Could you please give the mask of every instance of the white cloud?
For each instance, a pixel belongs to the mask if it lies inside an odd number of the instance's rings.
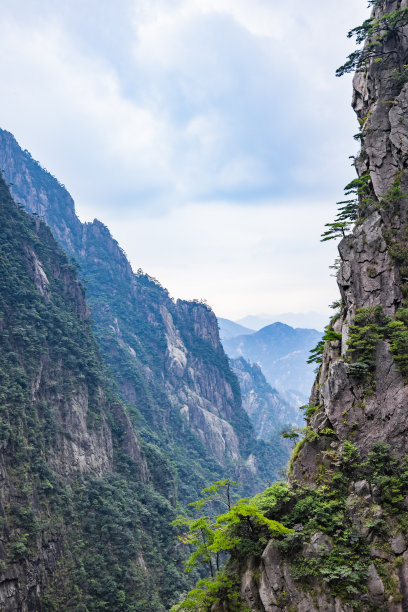
[[[328,188],[339,164],[330,164],[323,143],[330,142],[333,151],[351,146],[343,133],[352,120],[338,94],[345,87],[331,75],[344,54],[346,22],[350,13],[362,12],[360,1],[333,2],[290,0],[285,3],[256,0],[181,0],[177,2],[121,2],[113,14],[108,2],[94,3],[61,5],[44,1],[35,7],[21,0],[14,5],[6,0],[5,31],[0,42],[0,55],[3,60],[0,72],[11,93],[0,101],[3,126],[17,132],[30,149],[70,185],[76,195],[101,207],[116,197],[122,207],[152,205],[152,198],[165,206],[191,198],[231,196],[232,200],[287,194]],[[307,179],[323,162],[325,166],[317,183]],[[114,34],[107,35],[103,15],[114,21],[109,24]],[[116,59],[111,38],[115,33],[120,53]],[[123,16],[133,13],[133,21],[124,28]],[[341,47],[339,60],[333,60]],[[28,9],[24,19],[22,5]]]
[[[327,304],[337,298],[334,280],[330,277],[328,267],[334,260],[337,251],[334,244],[325,244],[311,252],[311,245],[319,242],[321,230],[321,218],[332,213],[325,202],[289,202],[282,206],[254,205],[235,205],[223,202],[190,204],[172,210],[160,217],[146,217],[142,211],[136,211],[124,221],[112,213],[105,220],[121,244],[126,245],[127,254],[135,268],[141,267],[160,280],[170,291],[173,296],[186,299],[205,298],[220,316],[238,318],[250,312],[274,312],[308,310],[328,311]]]
[[[3,0],[2,33],[0,40],[0,77],[5,85],[0,101],[1,127],[11,130],[25,147],[67,185],[75,197],[82,216],[98,217],[112,224],[126,251],[131,252],[134,264],[159,277],[176,295],[206,297],[227,316],[228,305],[241,313],[271,310],[271,295],[277,302],[275,311],[295,309],[314,309],[327,302],[327,262],[323,266],[319,235],[323,224],[332,217],[319,202],[341,199],[341,188],[351,177],[347,156],[355,152],[353,115],[349,108],[350,80],[336,80],[332,74],[353,46],[345,37],[346,31],[364,18],[366,12],[364,0],[285,0],[117,0],[72,0],[66,4],[48,0]],[[302,219],[306,228],[311,209],[315,216],[313,232],[294,234],[288,219]],[[132,237],[137,235],[141,232],[137,253],[132,246]],[[159,245],[167,244],[164,258]],[[281,259],[291,264],[282,269]],[[317,269],[323,278],[310,274]]]

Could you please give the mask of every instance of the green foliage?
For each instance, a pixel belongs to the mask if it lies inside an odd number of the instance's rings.
[[[340,333],[335,332],[330,325],[325,327],[325,332],[322,338],[314,348],[310,350],[310,355],[307,361],[308,364],[315,363],[320,364],[322,361],[322,356],[324,351],[325,343],[328,342],[334,342],[341,341],[342,337]]]
[[[284,439],[295,440],[299,437],[299,429],[297,428],[292,427],[286,429],[282,431],[282,436]]]
[[[236,577],[229,575],[225,570],[217,573],[216,577],[212,580],[206,579],[200,580],[194,590],[190,591],[183,602],[175,605],[171,608],[171,612],[180,612],[183,610],[194,610],[194,612],[208,612],[214,604],[218,604],[225,601],[230,612],[250,612],[250,609],[242,603],[239,593],[239,583]]]
[[[252,499],[244,498],[230,504],[229,487],[233,482],[227,479],[214,483],[203,490],[204,497],[190,505],[198,511],[218,498],[227,506],[227,511],[212,518],[208,516],[199,516],[193,519],[180,514],[173,522],[174,526],[187,529],[178,537],[183,543],[195,547],[186,564],[186,572],[190,571],[200,563],[208,566],[211,578],[200,582],[197,589],[190,592],[184,602],[172,608],[174,612],[184,609],[193,608],[199,610],[207,610],[209,605],[222,599],[238,605],[239,596],[235,590],[224,589],[225,583],[220,581],[227,580],[227,573],[219,571],[221,560],[226,558],[226,553],[233,551],[243,557],[267,541],[266,534],[276,536],[292,533],[292,529],[287,528],[279,522],[265,516],[260,508],[269,506],[272,500],[281,502],[288,497],[288,492],[283,483],[277,483],[261,496]],[[226,494],[220,496],[222,489]]]
[[[348,546],[342,546],[340,545],[335,548],[326,556],[324,565],[320,570],[320,574],[325,582],[329,584],[331,591],[346,598],[354,597],[366,592],[367,589],[364,583],[368,577],[369,560],[367,557],[367,550],[360,546],[354,549]]]
[[[197,510],[201,510],[206,504],[219,504],[225,507],[229,510],[231,509],[232,497],[231,487],[235,487],[239,484],[235,481],[230,479],[220,479],[222,480],[215,481],[209,486],[203,489],[201,493],[205,495],[198,500],[189,504],[189,506],[193,507]]]
[[[253,534],[256,528],[262,525],[267,526],[269,530],[277,534],[291,533],[292,529],[288,529],[278,522],[267,518],[259,511],[257,503],[248,499],[244,498],[232,506],[230,512],[217,516],[217,524],[225,527],[226,531],[231,530],[234,534],[234,527],[238,525],[242,526],[243,524],[248,527],[249,533]]]
[[[372,17],[366,20],[360,25],[349,31],[348,36],[350,38],[355,37],[357,45],[365,42],[364,48],[356,50],[349,55],[345,64],[338,68],[336,72],[336,76],[341,76],[347,73],[357,71],[364,69],[370,60],[381,61],[386,61],[392,51],[390,52],[386,50],[385,45],[389,38],[399,32],[408,22],[408,9],[404,8],[393,12],[386,13],[379,18]],[[376,0],[370,3],[376,6]]]
[[[317,489],[303,488],[297,492],[291,491],[292,501],[285,508],[279,507],[275,510],[288,525],[297,526],[300,522],[302,529],[280,540],[278,545],[281,552],[290,559],[294,578],[302,583],[307,588],[311,580],[318,580],[328,584],[331,593],[350,601],[358,588],[363,588],[370,560],[367,543],[357,534],[350,520],[346,505],[347,487],[337,487],[337,481],[333,480],[329,487],[323,486]],[[321,547],[310,558],[298,553],[306,541],[316,532],[324,534],[326,539]],[[274,516],[274,507],[269,511]]]
[[[393,320],[384,314],[381,306],[358,309],[355,316],[354,323],[350,328],[350,333],[348,341],[348,348],[349,358],[351,362],[347,373],[357,379],[369,381],[372,386],[374,384],[373,375],[375,364],[375,351],[378,341],[383,340],[390,342],[390,350],[405,381],[408,382],[408,308],[404,306],[397,311]]]
[[[222,550],[229,550],[238,544],[240,540],[227,537],[226,531],[218,529],[218,525],[210,520],[208,516],[202,516],[197,519],[190,519],[180,515],[172,524],[177,527],[186,527],[189,531],[178,537],[181,542],[195,548],[186,563],[186,572],[189,572],[200,563],[208,566],[211,577],[215,576],[215,562],[212,554],[216,553],[216,567],[219,568],[219,558],[218,553]]]
[[[174,511],[168,502],[147,486],[116,473],[104,478],[84,481],[73,491],[68,511],[72,523],[69,527],[67,536],[69,544],[65,549],[62,559],[44,598],[44,610],[54,611],[82,606],[89,611],[116,610],[123,612],[165,612],[163,602],[170,603],[176,601],[177,593],[185,589],[188,584],[180,570],[182,554],[174,548],[174,530],[167,525],[174,516]]]
[[[306,437],[304,437],[296,443],[294,447],[289,461],[288,468],[288,472],[289,476],[292,474],[294,463],[299,455],[299,454],[306,442]]]
[[[311,402],[310,403],[300,407],[301,410],[304,410],[304,415],[306,419],[309,419],[317,413],[321,409],[322,405],[323,404],[318,404]]]
[[[374,379],[372,375],[375,367],[375,351],[378,341],[384,339],[389,319],[384,314],[381,306],[357,309],[355,316],[353,325],[349,328],[348,349],[348,355],[351,362],[348,371],[348,375],[360,380],[364,380],[369,381],[370,385],[374,386]]]
[[[287,483],[285,482],[278,481],[261,493],[257,494],[253,499],[253,501],[260,513],[265,514],[270,511],[278,505],[281,505],[287,502],[291,499],[291,491]]]
[[[404,378],[405,383],[408,383],[408,307],[403,307],[397,311],[394,320],[388,323],[388,330],[391,344],[390,349],[396,362],[397,366]]]
[[[379,204],[386,207],[391,207],[395,205],[398,205],[401,201],[407,194],[403,192],[401,187],[404,171],[398,171],[395,178],[393,183],[389,190],[382,196],[381,196]]]
[[[356,444],[348,440],[344,441],[339,465],[341,466],[342,470],[347,476],[351,476],[354,470],[359,466],[360,462],[360,455]]]
[[[323,353],[324,353],[325,341],[324,339],[321,339],[314,348],[310,350],[309,358],[307,359],[307,363],[310,364],[315,363],[319,365],[322,363]]]
[[[328,584],[331,593],[353,603],[353,598],[365,589],[364,585],[371,560],[369,548],[370,533],[367,540],[351,523],[349,508],[347,507],[351,481],[367,479],[374,488],[384,511],[399,518],[403,516],[403,501],[408,493],[408,460],[399,461],[393,456],[389,445],[381,442],[374,444],[365,461],[361,459],[356,444],[345,440],[342,451],[337,459],[332,458],[335,468],[328,483],[317,488],[305,487],[287,492],[291,499],[279,505],[273,500],[269,510],[264,508],[265,513],[272,518],[277,517],[289,526],[301,526],[302,530],[279,541],[279,550],[291,560],[294,577],[305,584],[306,589],[311,579],[318,579]],[[315,532],[323,533],[330,538],[310,559],[298,554],[302,545]],[[371,534],[381,538],[390,536],[384,529],[384,519],[372,518],[365,521],[365,527],[370,529]]]
[[[91,334],[89,320],[78,317],[76,297],[80,291],[74,271],[70,268],[67,258],[57,247],[48,229],[42,224],[31,220],[15,206],[6,190],[2,188],[0,192],[0,222],[2,226],[2,238],[0,246],[0,311],[2,315],[0,330],[0,369],[3,374],[0,389],[0,403],[3,407],[2,420],[3,434],[7,435],[7,410],[10,405],[15,416],[15,404],[29,403],[28,386],[43,362],[49,364],[49,368],[54,368],[53,382],[47,383],[63,391],[65,395],[76,392],[80,385],[84,385],[89,396],[89,420],[94,426],[98,426],[101,401],[97,398],[103,375],[103,371],[94,340]],[[34,284],[30,269],[33,259],[40,261],[48,280],[46,299]]]
[[[382,442],[377,442],[368,455],[367,460],[362,466],[362,469],[369,481],[377,486],[383,505],[392,512],[399,513],[403,507],[402,503],[408,491],[408,463],[406,459],[402,464],[391,454],[391,446]]]
[[[358,218],[360,208],[372,200],[370,193],[370,173],[366,172],[360,177],[353,179],[344,189],[346,195],[354,195],[352,199],[338,202],[338,212],[334,222],[325,224],[328,229],[322,234],[321,239],[322,242],[334,239],[345,237],[347,233],[354,225]]]
[[[292,531],[275,535],[275,543],[281,554],[291,563],[292,575],[304,590],[315,589],[324,583],[332,595],[348,603],[352,609],[364,609],[359,598],[365,592],[369,566],[372,562],[370,551],[370,543],[373,536],[380,539],[389,536],[384,527],[384,520],[368,514],[364,520],[364,525],[370,531],[366,537],[352,524],[357,510],[350,512],[350,492],[355,481],[367,479],[375,490],[385,512],[399,518],[403,516],[403,501],[408,493],[408,460],[401,462],[392,456],[390,446],[381,442],[374,444],[365,461],[361,458],[356,444],[346,440],[340,452],[333,452],[331,458],[332,467],[326,471],[325,483],[318,486],[296,486],[292,488],[285,483],[276,483],[252,500],[265,517],[282,523]],[[227,571],[240,566],[241,545],[231,551],[231,561],[227,566]],[[249,554],[254,555],[253,562],[258,563],[265,544],[261,532],[258,533],[260,547],[252,546]],[[313,554],[303,554],[311,544],[311,538],[316,533],[320,534],[318,542],[313,544]]]
[[[317,431],[308,425],[303,428],[292,428],[287,430],[283,432],[282,436],[291,440],[294,440],[298,438],[300,434],[303,434],[303,437],[295,446],[292,453],[289,464],[289,474],[293,466],[293,463],[303,445],[305,441],[313,442],[322,436],[329,436],[336,435],[332,428],[327,427]]]

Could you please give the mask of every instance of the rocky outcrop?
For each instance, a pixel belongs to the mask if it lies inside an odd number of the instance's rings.
[[[408,85],[404,81],[405,60],[408,60],[407,24],[386,37],[378,56],[387,57],[384,62],[373,58],[365,69],[357,72],[354,79],[353,105],[361,126],[362,149],[355,163],[358,173],[367,186],[361,188],[359,217],[352,234],[341,241],[339,248],[341,263],[338,275],[338,283],[342,300],[341,314],[332,328],[342,334],[341,356],[331,342],[326,347],[321,370],[312,394],[312,401],[322,405],[324,412],[334,429],[339,444],[349,437],[353,429],[353,440],[365,454],[375,441],[381,440],[390,444],[401,459],[408,451],[404,425],[408,403],[408,390],[391,352],[388,338],[376,343],[374,360],[375,388],[370,394],[358,378],[351,376],[347,356],[350,328],[359,310],[380,307],[385,315],[394,317],[404,303],[403,252],[406,246],[403,236],[407,228],[408,201],[406,197],[408,181],[404,143],[408,133],[408,126],[402,116],[407,103]],[[373,19],[378,19],[388,13],[405,10],[407,5],[406,1],[374,3]],[[300,457],[305,454],[309,451],[306,446]],[[399,244],[401,253],[395,252]],[[347,419],[342,415],[347,410]]]
[[[169,395],[175,403],[182,406],[183,417],[197,432],[203,442],[211,451],[214,457],[221,463],[227,458],[237,461],[240,457],[239,438],[232,425],[235,412],[241,409],[239,393],[231,386],[234,382],[233,375],[229,375],[227,361],[219,340],[218,327],[215,315],[205,304],[178,300],[173,308],[173,318],[164,306],[162,313],[167,321],[166,336],[168,357],[165,366],[167,372],[166,385]],[[175,319],[183,331],[178,331],[174,324]]]
[[[299,589],[292,576],[289,562],[281,556],[274,542],[270,542],[262,554],[260,566],[256,569],[250,564],[243,577],[241,591],[242,600],[253,609],[260,609],[266,612],[278,612],[283,609],[287,609],[291,606],[299,612],[309,612],[313,610],[326,610],[330,612],[352,612],[352,606],[343,606],[339,599],[322,593],[308,592]],[[322,534],[316,534],[312,540],[308,553],[310,555],[325,544]],[[259,577],[258,583],[254,582],[254,573],[257,569]],[[318,590],[318,584],[315,589]]]
[[[401,612],[408,609],[407,496],[408,492],[405,474],[408,445],[407,327],[406,310],[408,267],[408,173],[407,70],[408,58],[408,4],[406,0],[378,0],[370,3],[373,7],[372,20],[358,31],[368,35],[361,65],[354,78],[353,105],[361,127],[361,150],[355,161],[358,177],[351,187],[358,197],[357,218],[353,231],[339,243],[340,268],[337,274],[342,306],[331,322],[319,372],[310,398],[306,436],[296,447],[291,463],[290,488],[293,505],[270,510],[270,517],[289,522],[296,532],[285,541],[271,540],[262,555],[246,560],[241,571],[241,597],[250,610],[273,611],[284,610],[321,611],[382,610]]]

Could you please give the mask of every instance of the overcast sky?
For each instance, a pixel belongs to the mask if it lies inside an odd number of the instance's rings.
[[[351,78],[335,79],[334,72],[354,47],[345,34],[368,15],[365,0],[141,0],[0,0],[3,24],[0,39],[0,126],[12,132],[20,144],[63,182],[74,197],[81,220],[98,218],[107,225],[128,255],[135,269],[140,267],[160,281],[174,297],[205,298],[219,316],[236,319],[247,314],[322,311],[338,296],[328,268],[336,254],[335,245],[318,242],[324,224],[333,219],[343,186],[355,176],[348,157],[356,152],[356,121],[350,108]]]

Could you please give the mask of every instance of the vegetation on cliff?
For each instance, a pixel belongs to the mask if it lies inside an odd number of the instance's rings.
[[[229,474],[239,477],[249,494],[274,475],[281,462],[272,445],[257,440],[241,402],[239,386],[219,341],[215,316],[204,303],[173,301],[157,281],[140,271],[134,275],[123,252],[100,221],[83,226],[76,217],[69,193],[25,152],[21,151],[9,133],[1,132],[15,152],[3,165],[21,171],[18,182],[22,201],[27,196],[33,207],[33,219],[12,202],[5,183],[1,181],[2,261],[0,327],[2,342],[2,456],[5,462],[2,500],[4,511],[3,555],[4,571],[0,578],[0,602],[25,602],[32,598],[32,605],[48,610],[104,610],[156,612],[169,608],[202,572],[184,575],[182,561],[188,555],[188,546],[175,541],[173,522],[178,504],[193,501],[206,483]],[[80,266],[61,251],[43,220],[45,202],[48,206],[46,218],[63,247],[80,260]],[[87,290],[93,321],[77,277],[78,269]],[[29,595],[28,575],[33,575],[36,591]],[[203,423],[199,415],[208,409],[210,423]],[[187,417],[182,408],[186,406],[197,410]],[[15,580],[16,588],[9,594],[8,581]],[[215,453],[208,443],[219,443]]]
[[[196,498],[202,488],[212,480],[227,476],[236,477],[243,485],[245,494],[251,494],[275,477],[281,465],[281,459],[274,446],[257,440],[251,422],[242,406],[238,381],[232,372],[219,338],[215,315],[207,305],[198,301],[174,301],[157,280],[140,270],[134,273],[123,251],[100,220],[82,224],[75,213],[74,202],[64,187],[19,147],[13,136],[0,129],[0,159],[14,196],[32,213],[38,213],[50,226],[61,246],[79,265],[80,278],[86,287],[86,296],[92,315],[93,327],[105,366],[112,374],[122,401],[126,403],[131,420],[140,437],[148,463],[152,460],[151,473],[161,486],[167,481],[167,494],[173,502],[187,503]],[[162,461],[170,478],[161,478],[157,467]]]
[[[153,612],[163,610],[188,583],[182,573],[183,552],[177,547],[170,523],[176,516],[175,510],[164,496],[173,468],[159,453],[150,456],[150,466],[156,466],[162,486],[145,472],[138,453],[137,438],[131,443],[127,416],[103,367],[91,328],[88,312],[75,268],[60,249],[44,223],[30,217],[12,201],[4,181],[0,177],[0,313],[0,423],[2,470],[0,553],[1,584],[16,583],[15,590],[1,590],[1,607],[31,604],[35,610],[107,610]],[[31,586],[33,580],[42,590],[42,604]]]
[[[346,187],[346,195],[353,197],[339,203],[339,212],[334,222],[326,225],[323,240],[340,238],[338,276],[341,299],[336,305],[338,311],[326,329],[323,339],[312,352],[311,361],[318,365],[317,377],[306,412],[307,426],[293,453],[288,484],[276,484],[266,491],[262,509],[267,518],[281,522],[294,532],[272,538],[266,545],[259,538],[259,549],[241,554],[239,547],[232,549],[224,573],[235,586],[231,608],[221,588],[219,600],[196,610],[219,612],[226,609],[271,610],[337,610],[342,612],[383,610],[402,611],[407,605],[408,547],[408,448],[406,440],[406,408],[408,404],[407,231],[407,122],[408,9],[401,0],[372,0],[373,16],[348,34],[365,45],[352,54],[336,74],[356,70],[353,104],[360,124],[361,151],[354,160],[358,177]],[[284,493],[279,500],[274,493],[276,486]]]
[[[183,542],[191,544],[195,549],[186,563],[187,573],[200,562],[208,567],[210,577],[199,581],[195,589],[191,591],[182,602],[172,607],[172,612],[180,612],[185,609],[204,610],[221,601],[227,602],[231,612],[240,612],[246,609],[240,601],[237,577],[229,567],[224,567],[228,555],[238,556],[253,555],[262,550],[271,534],[292,534],[293,530],[287,528],[278,521],[268,518],[265,514],[265,500],[270,501],[272,489],[274,501],[282,496],[282,490],[278,484],[263,494],[259,494],[253,499],[245,498],[234,501],[230,491],[235,482],[230,480],[216,481],[201,492],[205,495],[190,505],[195,508],[196,516],[192,518],[181,514],[172,524],[185,530],[179,537]],[[214,514],[214,509],[220,506],[225,506],[222,514]],[[210,515],[203,515],[203,507],[208,511],[210,505]]]

